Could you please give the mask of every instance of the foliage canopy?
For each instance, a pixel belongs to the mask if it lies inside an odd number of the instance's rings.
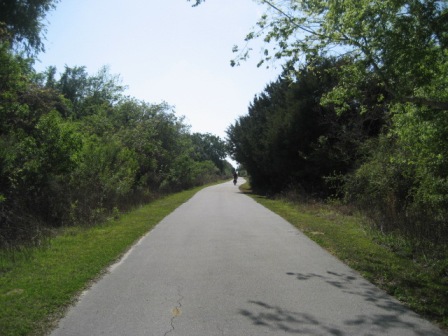
[[[252,31],[248,33],[245,40],[261,39],[267,44],[263,52],[259,65],[276,60],[312,67],[322,57],[336,56],[354,61],[338,69],[342,79],[335,88],[324,97],[327,101],[338,102],[354,94],[361,95],[358,88],[366,78],[375,78],[396,102],[412,102],[438,109],[448,109],[448,97],[439,95],[440,90],[447,91],[446,83],[440,82],[439,78],[447,78],[448,14],[448,6],[445,0],[430,0],[426,1],[414,0],[332,0],[328,1],[316,0],[259,0],[258,2],[266,8],[266,12],[261,17]],[[251,50],[247,44],[242,49],[234,47],[238,55],[232,64],[237,64],[248,57]],[[195,7],[204,1],[196,0]]]
[[[29,61],[11,52],[7,43],[2,43],[0,50],[0,246],[7,246],[36,237],[46,228],[64,225],[96,223],[110,213],[148,200],[162,193],[183,189],[213,181],[231,173],[231,165],[225,162],[225,142],[218,137],[207,134],[190,134],[189,128],[167,103],[152,104],[124,96],[124,87],[117,76],[110,74],[108,68],[104,67],[95,75],[89,75],[83,67],[66,67],[58,77],[55,68],[51,67],[43,74],[34,73]]]
[[[316,188],[328,196],[325,186],[332,189],[339,196],[369,213],[382,229],[395,230],[418,237],[446,241],[448,236],[448,196],[446,114],[448,107],[448,28],[448,6],[446,1],[394,0],[379,1],[357,0],[259,0],[266,10],[246,38],[246,43],[259,38],[266,43],[259,65],[280,60],[284,65],[285,72],[280,82],[269,85],[262,95],[255,98],[248,115],[241,118],[227,130],[234,157],[246,166],[255,185],[262,188],[283,190],[293,188],[316,194]],[[250,44],[241,49],[235,46],[237,54],[234,65],[249,58]],[[321,66],[330,58],[333,64],[325,68]],[[289,78],[290,84],[280,84]],[[204,1],[197,0],[195,6]],[[311,73],[315,80],[310,82]]]
[[[55,8],[58,0],[30,0],[26,1],[20,0],[2,0],[0,3],[0,29],[6,29],[9,42],[18,49],[23,49],[30,54],[34,54],[44,50],[44,45],[42,41],[44,30],[44,26],[43,21],[47,12]]]

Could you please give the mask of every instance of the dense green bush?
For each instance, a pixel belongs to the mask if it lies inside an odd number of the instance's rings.
[[[438,242],[448,242],[448,186],[447,157],[448,121],[443,112],[408,104],[394,106],[393,125],[389,130],[387,134],[365,146],[366,159],[352,175],[347,176],[346,195],[348,199],[368,213],[382,229],[389,231],[398,231],[412,237],[418,237]]]
[[[275,59],[283,60],[289,76],[295,79],[287,85],[272,83],[260,97],[256,97],[248,112],[229,128],[229,140],[234,157],[246,167],[256,188],[284,190],[292,188],[309,195],[324,197],[327,192],[322,180],[330,183],[332,197],[346,195],[346,199],[369,213],[380,228],[410,235],[418,240],[448,241],[447,209],[448,205],[447,165],[448,57],[447,44],[448,8],[445,1],[348,0],[334,1],[259,1],[266,8],[253,30],[247,35],[242,50],[235,46],[236,58],[233,65],[247,59],[251,49],[246,43],[258,38],[267,43],[259,64],[268,63]],[[322,69],[322,58],[331,56],[338,60],[329,67]],[[196,0],[196,6],[204,1]]]
[[[325,60],[310,69],[299,71],[295,80],[283,77],[267,86],[264,92],[256,97],[249,108],[248,114],[239,118],[227,131],[229,146],[234,157],[247,171],[254,189],[272,193],[281,193],[322,199],[337,197],[360,209],[370,216],[375,224],[384,232],[397,232],[421,241],[448,242],[448,173],[447,169],[448,145],[448,121],[445,110],[412,103],[399,103],[393,100],[376,80],[370,78],[357,88],[364,94],[350,98],[341,96],[341,101],[331,103],[327,95],[341,78],[334,74],[341,61]],[[447,99],[445,91],[440,91],[439,100]],[[440,81],[435,81],[440,87],[444,87]],[[342,62],[346,67],[348,60]]]
[[[123,88],[117,76],[110,75],[107,68],[103,68],[94,76],[87,75],[84,67],[66,67],[58,79],[55,67],[49,68],[45,74],[36,74],[29,62],[11,51],[7,43],[0,43],[0,196],[0,246],[9,246],[23,242],[38,242],[44,232],[63,225],[94,224],[114,212],[156,197],[161,193],[188,188],[216,180],[231,172],[225,160],[225,144],[223,140],[209,134],[189,134],[189,129],[167,104],[151,104],[122,96]],[[203,149],[198,157],[198,148]]]
[[[322,96],[336,84],[336,78],[328,71],[340,64],[330,59],[314,65],[313,69],[302,70],[295,81],[281,76],[278,81],[267,86],[264,92],[255,98],[249,109],[248,115],[239,118],[227,131],[229,145],[236,161],[240,162],[247,170],[254,188],[271,192],[277,192],[290,188],[297,188],[311,195],[325,197],[337,191],[331,189],[326,182],[329,177],[343,175],[354,168],[360,155],[359,147],[367,138],[378,136],[385,121],[385,109],[381,106],[376,106],[360,114],[360,106],[354,101],[348,102],[348,109],[342,114],[338,114],[333,106],[323,106],[319,103]],[[380,95],[381,91],[376,86],[374,82],[365,88],[370,96]]]

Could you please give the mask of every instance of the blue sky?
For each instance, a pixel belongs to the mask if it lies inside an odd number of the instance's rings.
[[[35,65],[39,71],[51,65],[56,66],[60,74],[65,66],[86,66],[89,73],[94,75],[102,66],[109,65],[111,74],[119,74],[123,84],[128,86],[127,95],[152,103],[166,102],[174,107],[177,115],[186,117],[185,122],[192,127],[192,132],[212,133],[224,138],[226,128],[240,116],[246,114],[248,106],[256,94],[261,93],[269,82],[274,81],[281,71],[280,67],[268,69],[255,67],[260,58],[260,45],[251,45],[254,49],[251,59],[240,66],[232,68],[229,61],[233,58],[232,48],[235,44],[242,45],[245,36],[255,24],[263,9],[251,0],[208,0],[200,6],[192,8],[191,3],[184,0],[62,0],[54,11],[47,16],[46,52],[39,55],[40,62]]]

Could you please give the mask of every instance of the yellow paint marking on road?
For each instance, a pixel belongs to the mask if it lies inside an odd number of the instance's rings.
[[[176,307],[172,309],[172,313],[174,317],[175,316],[176,317],[181,315],[182,313],[180,308]]]

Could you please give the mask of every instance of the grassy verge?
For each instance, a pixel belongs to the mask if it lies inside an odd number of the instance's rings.
[[[403,238],[383,235],[368,226],[360,216],[343,214],[333,207],[315,204],[298,204],[280,199],[270,199],[260,196],[251,194],[249,189],[244,190],[258,202],[281,216],[342,261],[359,272],[367,279],[398,299],[413,310],[431,320],[448,331],[448,254],[445,246],[443,257],[439,255],[437,259],[421,258],[414,258],[408,253],[404,253],[408,245],[403,243]]]
[[[78,293],[87,287],[89,282],[99,276],[104,269],[118,258],[138,239],[152,228],[167,215],[194,195],[201,188],[197,188],[160,199],[127,214],[123,215],[118,220],[111,220],[101,225],[90,228],[70,228],[65,230],[59,235],[49,241],[47,246],[40,248],[29,248],[13,254],[0,251],[0,335],[6,336],[27,335],[42,335],[46,333],[63,313],[65,308],[71,303]]]

